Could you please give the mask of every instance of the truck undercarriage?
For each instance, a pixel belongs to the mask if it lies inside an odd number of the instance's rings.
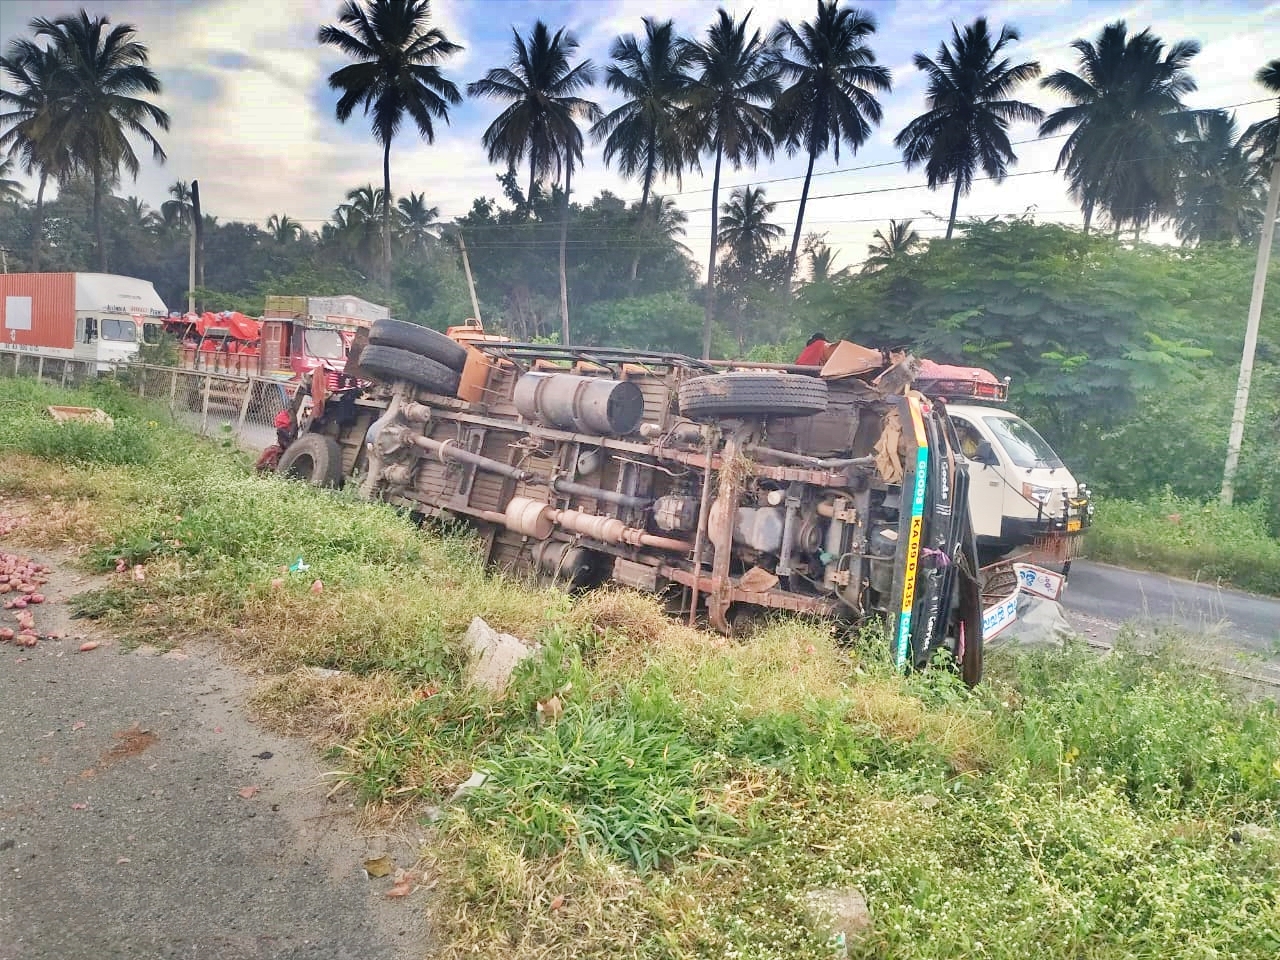
[[[395,504],[422,515],[466,517],[477,529],[487,560],[498,567],[586,588],[608,581],[661,595],[678,614],[732,634],[756,613],[779,611],[830,619],[848,626],[880,624],[898,667],[922,669],[944,651],[971,685],[982,676],[983,607],[973,529],[967,506],[967,473],[945,407],[910,389],[915,360],[886,358],[856,375],[827,379],[762,370],[721,371],[682,355],[513,343],[490,338],[455,341],[399,338],[395,321],[378,321],[369,346],[351,360],[374,386],[311,399],[312,419],[281,459],[280,471],[326,485],[357,482],[362,496]]]

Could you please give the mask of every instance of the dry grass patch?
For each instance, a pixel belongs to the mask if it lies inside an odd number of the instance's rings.
[[[581,958],[647,958],[687,956],[699,951],[698,946],[718,939],[703,921],[693,885],[684,881],[698,877],[693,871],[680,878],[650,877],[651,883],[590,848],[569,847],[557,856],[528,858],[499,830],[456,811],[441,825],[430,866],[440,880],[431,920],[440,940],[439,959],[482,957],[500,960],[577,960]]]
[[[358,676],[342,672],[326,672],[312,668],[301,668],[273,677],[260,684],[250,698],[250,706],[271,730],[287,735],[305,737],[320,746],[329,747],[348,741],[362,731],[373,716],[396,709],[412,699],[414,695],[393,675],[386,673]]]

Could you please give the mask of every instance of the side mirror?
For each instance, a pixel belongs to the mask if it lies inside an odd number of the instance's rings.
[[[989,440],[980,441],[975,455],[973,459],[987,467],[999,465],[999,460]]]

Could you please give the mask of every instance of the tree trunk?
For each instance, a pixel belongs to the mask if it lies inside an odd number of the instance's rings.
[[[562,343],[567,346],[570,342],[570,334],[568,304],[566,260],[567,236],[567,228],[570,210],[569,202],[572,166],[572,159],[565,166],[565,186],[559,248],[559,267],[561,330]]]
[[[384,147],[383,165],[384,183],[384,198],[382,240],[382,273],[383,287],[389,302],[391,293],[391,206],[392,200],[390,186],[390,177],[389,162],[391,143],[389,138]]]
[[[1085,201],[1083,205],[1083,214],[1084,216],[1083,231],[1085,235],[1089,235],[1093,212],[1093,203],[1090,201]]]
[[[525,198],[525,210],[526,218],[531,218],[533,210],[533,194],[536,182],[535,178],[536,162],[536,157],[531,149],[530,162],[529,188]]]
[[[949,241],[952,237],[957,213],[958,202],[960,194],[961,182],[957,177],[954,188],[953,197],[945,238]]]
[[[720,179],[722,156],[722,144],[717,136],[716,151],[716,159],[713,179],[711,236],[705,309],[702,352],[702,359],[709,359],[710,353],[713,319],[715,314],[716,296],[715,275],[718,240],[717,236],[719,215],[718,206],[718,192]]]
[[[629,280],[632,288],[630,292],[634,295],[634,288],[638,273],[638,264],[640,259],[643,240],[643,225],[652,183],[654,168],[656,163],[655,152],[656,148],[654,143],[651,139],[643,184],[641,200],[637,220],[637,243],[631,265]]]
[[[103,273],[107,272],[107,263],[101,216],[101,200],[102,178],[101,163],[97,161],[94,165],[93,180],[93,219],[95,251],[94,261],[96,270]]]
[[[790,296],[792,285],[792,281],[805,212],[812,173],[816,157],[816,150],[811,147],[807,170],[802,190],[794,235],[788,259],[784,291],[785,295]]]
[[[47,171],[41,171],[36,201],[34,206],[33,219],[32,261],[31,266],[32,272],[39,272],[40,268],[43,226],[43,215],[44,193],[46,188],[48,176]]]

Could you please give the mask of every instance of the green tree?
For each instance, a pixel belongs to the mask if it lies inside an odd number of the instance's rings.
[[[1197,87],[1187,67],[1200,48],[1194,40],[1175,43],[1165,55],[1163,42],[1147,29],[1130,37],[1122,20],[1105,26],[1094,41],[1077,39],[1071,45],[1078,55],[1078,74],[1062,69],[1041,80],[1041,86],[1067,99],[1070,104],[1053,112],[1040,127],[1041,137],[1071,131],[1058,156],[1056,169],[1064,170],[1074,199],[1082,205],[1086,232],[1097,209],[1107,213],[1116,232],[1127,222],[1137,230],[1171,211],[1176,195],[1176,175],[1181,162],[1180,140],[1194,136],[1195,116],[1181,101]]]
[[[1247,129],[1245,137],[1254,153],[1261,176],[1265,179],[1269,179],[1271,174],[1271,165],[1277,153],[1277,146],[1280,142],[1280,100],[1277,100],[1277,113],[1268,119],[1254,123]],[[1258,83],[1274,95],[1280,98],[1280,59],[1274,59],[1260,69],[1255,76]]]
[[[577,39],[562,28],[552,35],[545,23],[537,21],[527,42],[513,29],[513,59],[510,67],[491,68],[481,80],[468,84],[467,94],[508,104],[483,133],[483,141],[489,160],[515,170],[529,157],[529,186],[525,203],[532,204],[537,182],[562,174],[565,144],[576,143],[581,151],[581,134],[576,122],[589,116],[595,105],[576,95],[590,86],[593,78],[590,60],[570,68],[569,59],[578,46]]]
[[[834,265],[836,253],[825,241],[825,234],[809,234],[806,238],[803,249],[809,260],[810,283],[818,284],[827,283],[844,275],[846,271],[843,269],[837,270]]]
[[[809,157],[787,264],[786,287],[790,287],[801,236],[812,174],[816,159],[831,149],[838,164],[842,141],[856,153],[882,118],[882,108],[874,93],[891,91],[891,78],[888,69],[875,63],[875,54],[863,40],[877,30],[872,14],[851,8],[838,8],[835,0],[818,0],[815,18],[794,27],[788,20],[779,24],[771,39],[779,48],[778,63],[784,81],[790,83],[773,104],[780,132],[789,152],[803,150]]]
[[[514,29],[512,67],[492,68],[484,78],[467,86],[469,95],[508,102],[507,106],[484,132],[483,143],[492,162],[504,162],[512,170],[529,155],[531,203],[536,181],[553,174],[564,177],[560,256],[562,342],[569,343],[566,251],[572,169],[582,158],[583,136],[577,122],[595,122],[603,115],[598,105],[577,95],[594,83],[594,66],[589,59],[572,66],[569,59],[579,46],[576,37],[562,28],[552,35],[544,22],[537,21],[527,43]]]
[[[0,202],[13,201],[20,201],[24,199],[24,190],[20,181],[9,178],[9,174],[13,172],[13,159],[6,158],[0,161]]]
[[[0,138],[0,149],[6,150],[8,157],[20,161],[23,173],[38,175],[37,193],[32,210],[31,245],[31,271],[41,270],[45,193],[50,178],[60,181],[68,175],[72,167],[70,151],[65,141],[66,126],[61,117],[66,108],[65,88],[66,73],[55,50],[40,47],[29,39],[19,38],[10,41],[6,54],[0,61],[0,70],[13,86],[12,90],[0,88],[0,105],[7,111],[0,115],[0,127],[6,127]]]
[[[189,181],[177,180],[167,188],[171,199],[163,202],[161,206],[161,216],[166,225],[172,228],[183,225],[190,226],[192,218],[192,198]]]
[[[266,229],[277,243],[283,244],[299,240],[303,231],[302,225],[287,215],[279,214],[271,214],[266,221]]]
[[[644,18],[645,34],[643,46],[633,34],[616,38],[609,54],[614,62],[604,71],[607,88],[627,98],[621,105],[600,119],[590,130],[594,139],[604,141],[603,159],[607,166],[616,161],[617,170],[626,177],[640,176],[642,192],[636,223],[642,225],[655,178],[675,176],[678,186],[685,166],[697,163],[696,151],[691,152],[677,120],[689,86],[690,44],[676,34],[671,20],[659,23],[649,16]],[[639,252],[632,262],[631,280],[635,279],[639,261]]]
[[[391,209],[390,154],[392,142],[408,114],[426,143],[434,143],[436,120],[449,121],[449,107],[463,101],[457,86],[443,75],[439,65],[462,49],[437,28],[430,27],[430,0],[345,0],[339,16],[341,26],[327,25],[319,29],[319,43],[333,46],[355,61],[333,72],[329,77],[329,88],[342,92],[335,109],[337,120],[345,123],[359,105],[370,118],[374,138],[383,149],[383,194],[388,200],[382,207],[382,281],[388,294],[391,286]]]
[[[382,244],[382,227],[385,222],[386,194],[383,189],[368,184],[348,190],[345,202],[336,208],[330,222],[322,227],[322,238],[332,246],[349,254],[365,269],[381,268],[385,261],[380,255],[386,251]]]
[[[401,235],[416,249],[422,250],[429,241],[435,238],[438,227],[438,208],[426,205],[425,194],[410,192],[409,197],[402,197],[396,202]]]
[[[909,218],[901,221],[890,219],[887,234],[878,228],[873,233],[875,243],[868,245],[868,256],[863,265],[863,273],[874,272],[890,262],[915,252],[924,244],[917,231],[912,228],[913,221]]]
[[[1245,136],[1237,135],[1234,116],[1219,110],[1202,113],[1197,138],[1187,144],[1187,157],[1177,179],[1178,203],[1174,217],[1177,236],[1185,242],[1244,242],[1256,237],[1264,216],[1267,182],[1248,155]]]
[[[723,205],[718,235],[719,245],[730,253],[739,266],[747,270],[754,270],[768,254],[772,243],[784,235],[783,228],[768,220],[777,205],[764,199],[764,190],[748,186],[731,191],[729,200]]]
[[[774,145],[771,106],[781,92],[780,73],[772,49],[758,30],[748,35],[749,12],[738,22],[721,7],[704,40],[692,48],[690,65],[695,75],[689,90],[688,105],[681,118],[682,129],[697,149],[714,157],[711,209],[711,236],[706,285],[702,357],[709,358],[716,297],[716,261],[719,231],[719,192],[722,161],[727,158],[736,171],[744,165],[754,166],[761,157],[772,158]]]
[[[65,77],[65,89],[58,90],[59,109],[54,127],[68,148],[75,166],[88,172],[94,184],[93,209],[95,269],[106,271],[107,261],[102,222],[103,185],[119,176],[121,166],[135,180],[141,165],[129,138],[132,134],[151,147],[154,160],[163,163],[167,154],[147,124],[168,131],[170,121],[167,113],[140,95],[161,93],[161,84],[149,66],[148,48],[137,40],[134,26],[122,23],[107,32],[108,17],[92,17],[83,9],[77,14],[54,19],[36,18],[31,25],[37,35],[50,39]]]
[[[1017,29],[1005,25],[993,44],[985,17],[979,17],[961,33],[954,23],[951,44],[941,44],[934,60],[917,52],[912,61],[927,76],[926,112],[912,120],[895,138],[895,145],[902,149],[907,169],[924,164],[928,186],[932,189],[946,182],[953,183],[953,198],[945,237],[951,239],[960,195],[969,193],[978,167],[998,183],[1017,160],[1007,133],[1011,121],[1040,122],[1043,112],[1029,103],[1008,98],[1018,85],[1039,75],[1041,66],[1035,60],[1014,65],[1002,56],[1005,47],[1020,38]]]

